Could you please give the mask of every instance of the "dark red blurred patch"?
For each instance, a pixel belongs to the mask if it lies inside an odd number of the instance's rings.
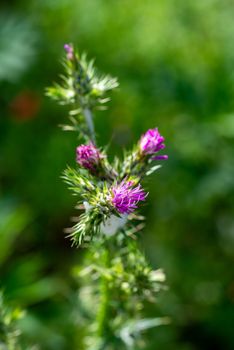
[[[41,104],[41,103],[40,99],[38,95],[31,91],[21,91],[12,101],[10,104],[10,108],[11,112],[13,118],[20,121],[24,121],[32,119],[36,116],[40,108]]]

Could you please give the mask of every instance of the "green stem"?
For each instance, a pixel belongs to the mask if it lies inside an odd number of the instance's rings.
[[[90,108],[84,106],[82,99],[82,98],[77,91],[76,84],[76,78],[77,80],[76,72],[78,68],[77,67],[78,65],[80,70],[84,70],[83,69],[79,62],[75,59],[73,62],[73,87],[75,94],[76,105],[77,103],[78,107],[81,106],[86,123],[90,134],[90,137],[94,144],[95,144],[95,132],[93,120],[93,116],[91,111]]]
[[[84,107],[83,112],[86,122],[87,125],[90,133],[91,140],[95,143],[95,133],[93,121],[93,118],[91,110],[87,108],[85,108]]]
[[[102,346],[104,346],[108,337],[110,336],[109,326],[110,318],[110,308],[111,292],[109,287],[107,278],[103,277],[101,282],[100,293],[101,298],[99,311],[97,317],[97,332],[98,338],[102,340]],[[110,253],[108,245],[105,249],[104,262],[104,268],[109,267],[110,263]]]

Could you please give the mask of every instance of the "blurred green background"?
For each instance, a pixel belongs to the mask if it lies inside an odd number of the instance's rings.
[[[119,77],[120,87],[114,94],[108,111],[96,113],[96,122],[99,144],[104,145],[111,140],[110,155],[121,154],[123,146],[129,148],[145,130],[157,126],[166,139],[168,160],[160,171],[152,176],[144,185],[149,191],[148,204],[143,210],[147,218],[146,227],[141,235],[140,243],[154,268],[162,267],[166,272],[169,289],[159,297],[157,305],[148,307],[147,316],[170,316],[172,324],[148,331],[149,344],[147,350],[163,349],[167,350],[234,349],[234,282],[233,278],[234,254],[234,60],[234,2],[230,0],[43,0],[8,1],[1,1],[0,22],[0,220],[0,283],[10,305],[17,305],[27,310],[26,316],[19,323],[24,333],[23,340],[30,344],[39,344],[42,350],[80,350],[83,327],[77,295],[78,284],[72,272],[75,265],[81,263],[84,251],[71,248],[69,240],[64,238],[63,228],[71,224],[69,219],[74,213],[74,200],[60,178],[61,173],[66,166],[75,164],[74,151],[78,141],[75,135],[63,132],[56,126],[66,121],[67,110],[44,97],[44,88],[56,81],[62,70],[60,62],[64,42],[73,42],[91,58],[96,57],[96,65],[101,71]]]

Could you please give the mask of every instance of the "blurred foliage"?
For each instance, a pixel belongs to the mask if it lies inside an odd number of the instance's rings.
[[[74,203],[59,176],[67,164],[74,165],[76,138],[71,134],[61,133],[56,124],[66,123],[67,107],[59,108],[43,96],[45,87],[55,81],[60,68],[59,60],[64,42],[73,42],[90,57],[96,57],[96,64],[101,70],[119,78],[120,86],[106,112],[97,113],[96,122],[101,145],[111,140],[109,151],[113,156],[121,146],[130,147],[147,128],[158,126],[166,138],[169,160],[152,184],[144,184],[150,193],[145,211],[148,219],[140,241],[155,268],[162,267],[166,272],[169,289],[159,297],[156,307],[148,306],[148,317],[169,316],[172,324],[147,331],[150,341],[149,349],[162,348],[166,350],[233,349],[234,296],[233,267],[234,247],[234,164],[233,159],[234,115],[234,24],[233,20],[234,4],[231,0],[158,0],[121,0],[45,0],[35,1],[18,0],[1,2],[0,74],[1,104],[0,131],[0,267],[1,285],[10,302],[27,309],[26,316],[18,321],[25,338],[30,344],[39,344],[42,350],[60,350],[82,349],[81,341],[84,330],[80,315],[82,308],[77,297],[78,284],[71,271],[82,260],[83,250],[70,249],[70,242],[64,238],[63,228],[69,226],[68,218]]]
[[[85,261],[85,267],[79,267],[74,269],[74,275],[80,280],[86,280],[84,286],[80,288],[79,292],[82,303],[83,322],[86,323],[86,336],[84,340],[85,348],[96,350],[104,349],[113,350],[117,349],[122,350],[142,349],[142,344],[146,349],[141,333],[145,330],[162,325],[168,324],[171,321],[165,317],[157,317],[149,319],[144,319],[144,307],[146,303],[150,304],[155,303],[155,295],[165,288],[164,284],[165,276],[162,270],[152,270],[145,258],[139,250],[135,240],[128,241],[123,234],[119,233],[107,240],[105,239],[94,240],[90,246]]]
[[[20,78],[27,69],[32,62],[35,55],[36,32],[34,32],[30,23],[24,17],[15,15],[11,15],[4,12],[0,14],[0,20],[1,24],[0,31],[0,80],[4,80],[8,81],[13,82]]]
[[[2,350],[6,349],[12,350],[16,350],[20,349],[18,345],[18,342],[19,332],[15,327],[15,321],[21,316],[19,310],[8,310],[4,304],[2,292],[0,295],[0,347]]]

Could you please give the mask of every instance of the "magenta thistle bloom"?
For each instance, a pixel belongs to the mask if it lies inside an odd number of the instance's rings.
[[[165,148],[164,140],[165,140],[163,136],[161,136],[157,128],[153,129],[150,129],[144,134],[142,136],[139,144],[142,154],[147,155],[153,155],[161,150]],[[156,156],[152,157],[153,160],[160,159],[166,159],[168,158],[167,154],[162,156]]]
[[[99,164],[102,156],[100,152],[92,142],[88,143],[90,144],[85,145],[81,145],[77,147],[76,152],[76,161],[83,167],[90,170],[94,170]]]
[[[137,203],[140,201],[144,201],[147,195],[139,184],[135,189],[133,186],[133,183],[130,181],[127,182],[123,181],[118,185],[116,185],[112,187],[112,203],[116,209],[119,213],[123,214],[127,213],[128,214],[134,211],[137,207]]]
[[[68,60],[72,60],[74,56],[74,50],[72,45],[66,44],[65,43],[64,48],[67,53],[67,58]]]

